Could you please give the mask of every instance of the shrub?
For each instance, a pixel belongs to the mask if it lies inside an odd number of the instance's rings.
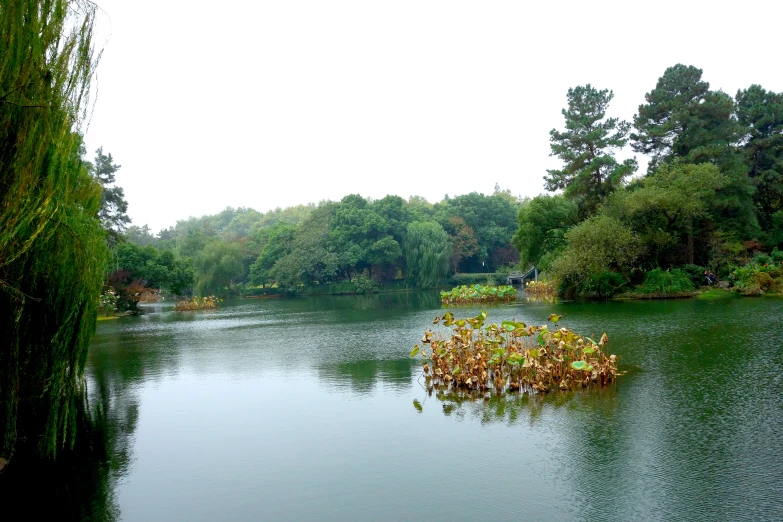
[[[679,269],[664,270],[657,268],[646,274],[645,281],[636,291],[637,293],[647,295],[651,297],[660,297],[675,296],[692,293],[695,288],[687,271]]]
[[[695,288],[702,286],[705,282],[704,272],[706,268],[701,266],[692,264],[684,265],[681,270],[686,273],[691,282]]]
[[[607,299],[615,295],[621,291],[622,287],[626,284],[626,280],[621,274],[605,270],[589,277],[582,285],[578,293],[585,297],[603,299]]]

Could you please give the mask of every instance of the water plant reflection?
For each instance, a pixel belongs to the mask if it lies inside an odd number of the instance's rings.
[[[441,291],[441,303],[448,305],[458,305],[479,303],[479,304],[503,302],[507,302],[515,300],[517,296],[517,292],[515,288],[508,285],[496,286],[476,285],[470,286],[463,285],[454,288],[450,291]]]
[[[545,393],[554,390],[568,390],[593,386],[605,386],[615,382],[618,375],[616,355],[606,355],[602,349],[609,341],[605,332],[598,342],[577,334],[566,328],[557,328],[561,316],[552,313],[548,319],[554,326],[531,326],[515,321],[504,321],[499,325],[495,323],[485,325],[487,314],[484,310],[477,317],[456,320],[450,311],[441,318],[437,316],[432,324],[447,326],[446,332],[427,329],[421,341],[425,348],[416,345],[410,355],[419,355],[424,359],[422,366],[428,389],[437,386],[445,387],[445,390],[458,389],[479,391],[495,390],[498,394],[517,391]]]

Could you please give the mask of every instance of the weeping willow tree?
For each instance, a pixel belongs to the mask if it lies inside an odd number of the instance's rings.
[[[433,287],[446,277],[448,271],[451,246],[448,240],[448,235],[440,224],[433,222],[413,222],[406,228],[405,251],[406,269],[408,276],[417,287],[424,288]]]
[[[19,440],[27,440],[41,456],[54,458],[58,451],[73,444],[77,413],[83,403],[84,371],[89,338],[94,330],[97,303],[107,256],[105,235],[97,218],[102,189],[89,174],[81,157],[80,124],[85,120],[92,74],[98,58],[91,43],[96,5],[86,1],[48,0],[4,0],[0,5],[0,456],[11,457]]]

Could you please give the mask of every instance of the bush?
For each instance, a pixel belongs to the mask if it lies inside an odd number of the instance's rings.
[[[679,269],[664,270],[657,268],[646,274],[645,281],[635,292],[652,297],[671,297],[685,294],[689,294],[695,290],[695,286],[689,276],[689,272]]]
[[[705,284],[705,279],[704,272],[707,268],[697,265],[690,264],[683,266],[681,270],[686,273],[691,282],[695,288],[697,288]]]
[[[626,280],[621,274],[607,270],[600,272],[589,277],[587,281],[583,283],[578,293],[582,296],[591,298],[606,299],[610,298],[620,292],[622,287],[626,285]]]

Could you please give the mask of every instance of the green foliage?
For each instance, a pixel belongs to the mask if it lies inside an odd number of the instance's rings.
[[[413,222],[407,228],[405,243],[405,253],[406,273],[414,285],[420,288],[429,288],[434,286],[444,279],[448,271],[448,264],[451,247],[448,240],[448,236],[444,229],[436,222]]]
[[[588,219],[566,232],[567,247],[561,256],[553,263],[552,274],[554,279],[570,285],[574,284],[581,285],[587,282],[591,276],[607,271],[623,273],[627,281],[634,264],[640,253],[639,241],[633,231],[614,218],[604,215],[599,215]]]
[[[96,63],[92,45],[92,24],[97,7],[87,2],[4,2],[0,10],[0,174],[0,333],[0,455],[10,457],[18,440],[26,439],[43,456],[54,458],[60,450],[73,444],[78,410],[83,396],[83,375],[89,339],[93,331],[107,256],[106,236],[97,217],[101,202],[101,187],[88,173],[87,165],[81,158],[82,142],[77,130],[88,108],[89,83]]]
[[[472,286],[468,286],[464,285],[453,288],[449,291],[441,291],[440,295],[442,303],[448,305],[459,305],[481,303],[485,304],[490,303],[508,302],[516,299],[517,293],[515,288],[507,285],[499,286],[481,285],[477,284]]]
[[[680,270],[685,273],[692,284],[693,284],[694,288],[698,288],[706,283],[704,274],[706,267],[701,266],[692,264],[688,264],[683,266]]]
[[[675,297],[685,295],[690,295],[696,288],[688,272],[684,270],[676,269],[664,270],[658,268],[646,273],[644,283],[635,290],[636,293],[651,297]]]
[[[580,297],[585,297],[599,299],[607,299],[621,292],[623,288],[627,283],[626,279],[620,274],[606,270],[592,275],[583,282],[577,293]]]
[[[455,234],[460,228],[450,223],[452,217],[460,218],[473,232],[477,245],[475,253],[469,256],[464,249],[464,256],[458,263],[460,271],[473,272],[482,272],[491,271],[496,267],[492,265],[493,255],[498,249],[512,247],[511,240],[517,225],[518,202],[506,192],[498,191],[489,196],[475,192],[447,199],[435,205],[435,218],[450,234],[450,242],[459,248],[462,239]],[[509,261],[502,258],[498,264],[505,264]]]
[[[729,275],[735,289],[744,295],[752,296],[767,293],[778,293],[783,292],[783,253],[775,249],[770,255],[762,254],[757,254],[743,266],[735,267]]]
[[[577,205],[561,195],[540,195],[523,204],[518,213],[518,228],[512,239],[514,246],[520,251],[520,265],[525,266],[537,265],[541,270],[549,270],[552,257],[564,249],[566,245],[565,235],[569,228],[578,223]]]
[[[216,241],[209,244],[194,260],[195,292],[200,296],[232,292],[232,285],[243,275],[242,252],[239,244],[220,241]]]
[[[143,280],[145,286],[152,288],[159,288],[176,295],[184,295],[193,285],[194,272],[190,260],[177,258],[175,254],[169,250],[160,251],[151,245],[142,247],[126,242],[118,246],[115,250],[115,259],[113,265],[116,271],[123,270],[127,272],[126,281]]]
[[[738,91],[736,96],[737,118],[744,131],[744,142],[743,153],[749,168],[749,176],[756,186],[754,200],[761,228],[764,232],[781,231],[782,227],[776,225],[773,218],[776,212],[783,212],[783,94],[767,91],[758,85],[752,85],[750,88]]]
[[[613,118],[605,119],[607,108],[614,94],[607,90],[598,90],[588,84],[568,90],[568,108],[561,111],[566,121],[566,131],[560,132],[555,129],[550,130],[551,155],[559,157],[564,163],[563,170],[549,170],[545,180],[546,189],[552,191],[563,189],[567,199],[577,202],[581,217],[588,217],[594,214],[599,204],[613,191],[622,186],[623,180],[637,169],[636,159],[629,159],[619,164],[614,157],[614,150],[626,146],[630,123]]]
[[[714,165],[704,164],[699,165],[675,163],[663,165],[640,182],[634,190],[619,191],[613,195],[607,205],[606,214],[625,223],[638,235],[642,247],[646,254],[646,261],[653,265],[666,262],[681,263],[693,263],[694,247],[690,246],[685,252],[681,249],[682,244],[693,245],[693,237],[696,233],[699,220],[708,216],[709,203],[715,192],[725,184],[726,179]]]
[[[265,244],[261,250],[256,260],[250,267],[250,274],[251,282],[256,285],[270,284],[274,282],[270,276],[271,271],[277,261],[291,253],[293,245],[296,229],[292,224],[280,223],[272,227],[263,229],[266,233]]]
[[[667,69],[654,90],[646,95],[647,103],[639,106],[639,111],[634,120],[637,133],[631,135],[634,150],[652,155],[652,159],[648,170],[652,171],[662,163],[676,160],[693,164],[708,163],[716,165],[726,177],[727,181],[712,199],[712,219],[718,222],[722,228],[750,236],[756,232],[757,224],[752,200],[755,188],[747,174],[748,169],[737,146],[744,130],[735,117],[735,104],[731,97],[720,91],[710,91],[708,83],[701,80],[702,71],[694,67],[679,64]]]
[[[115,174],[122,166],[115,164],[111,154],[104,155],[102,147],[97,149],[94,163],[88,165],[92,174],[101,184],[103,189],[100,209],[98,216],[109,235],[116,241],[120,234],[131,221],[127,214],[128,204],[124,196],[124,190],[118,186],[112,186],[115,182]]]

